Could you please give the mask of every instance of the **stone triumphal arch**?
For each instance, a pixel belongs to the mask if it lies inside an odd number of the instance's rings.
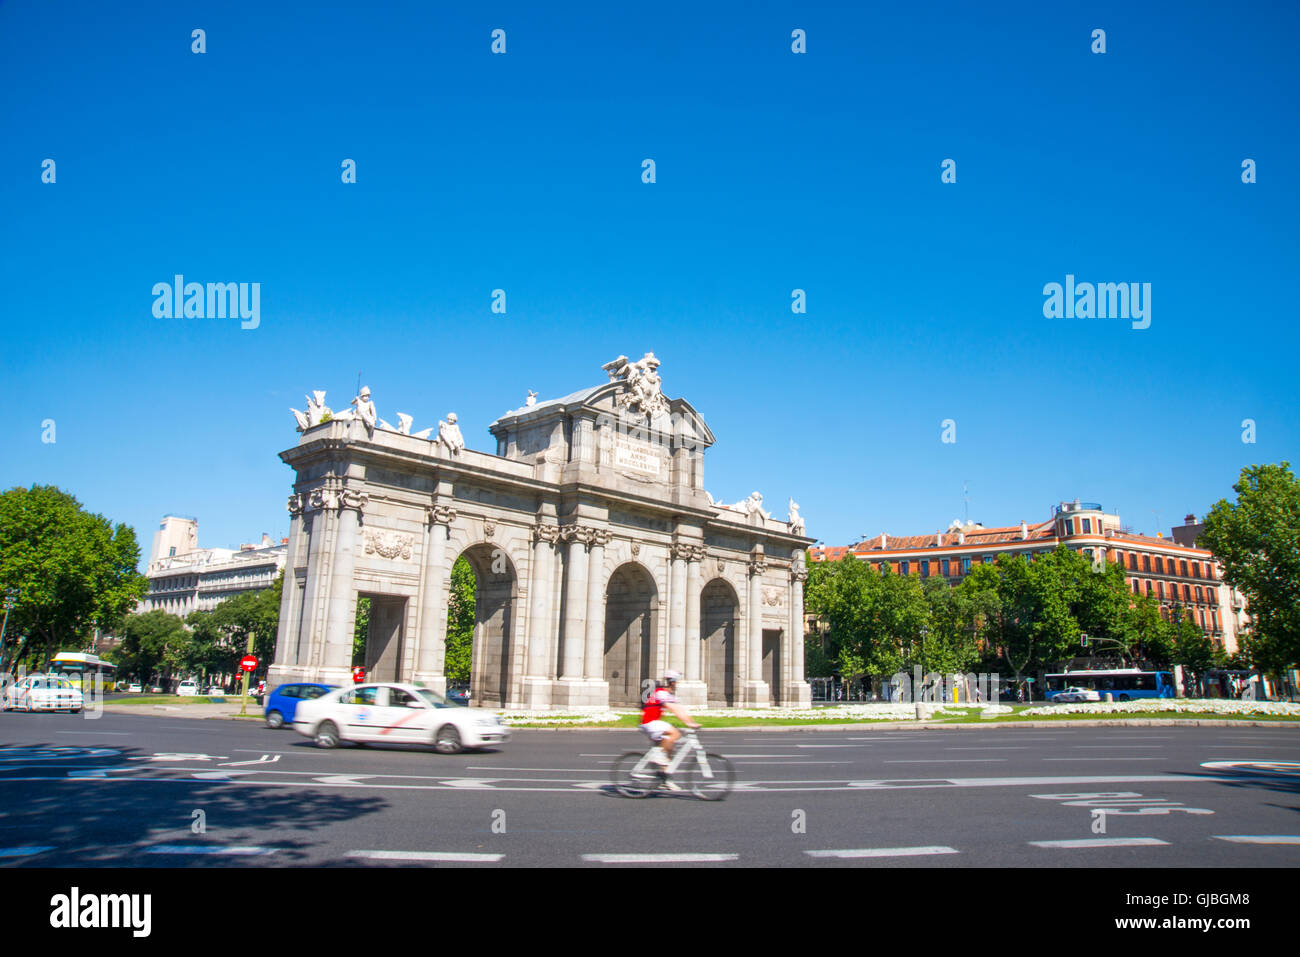
[[[399,412],[396,427],[380,418],[366,388],[343,414],[329,411],[320,392],[308,397],[307,412],[294,411],[301,437],[281,458],[297,473],[288,505],[292,520],[272,684],[294,680],[349,682],[358,597],[371,599],[365,663],[373,680],[421,681],[442,691],[451,567],[463,555],[476,579],[471,700],[493,707],[586,708],[637,706],[648,681],[670,667],[683,673],[678,693],[689,706],[804,705],[810,701],[802,663],[804,551],[811,542],[793,499],[787,521],[771,517],[758,493],[730,506],[718,503],[704,490],[703,459],[715,437],[689,402],[664,396],[653,353],[635,362],[622,357],[604,366],[608,381],[559,399],[539,401],[530,393],[525,405],[492,422],[496,455],[467,449],[453,414],[435,428],[411,433],[411,417]]]

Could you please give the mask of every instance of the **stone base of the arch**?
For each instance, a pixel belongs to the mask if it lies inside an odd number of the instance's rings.
[[[794,682],[789,696],[790,700],[783,702],[784,706],[792,708],[812,708],[811,689],[809,684],[805,681]]]
[[[553,706],[553,689],[556,682],[546,677],[534,677],[524,676],[522,680],[518,707],[525,710],[550,710]]]
[[[607,709],[609,705],[609,686],[607,681],[596,679],[561,678],[554,681],[552,687],[552,706],[557,709],[584,711],[589,710],[594,711]]]
[[[769,688],[766,681],[746,681],[742,683],[740,706],[754,708],[762,708],[771,707]]]
[[[687,709],[699,709],[707,707],[707,683],[696,680],[695,681],[683,679],[678,682],[676,688],[676,697]]]

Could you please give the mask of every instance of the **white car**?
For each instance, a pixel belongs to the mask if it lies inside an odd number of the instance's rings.
[[[142,685],[138,682],[131,682],[126,689],[128,693],[133,693],[137,694],[142,692]]]
[[[1097,691],[1080,687],[1069,687],[1055,695],[1053,701],[1060,703],[1089,702],[1097,702],[1101,700],[1101,696]]]
[[[440,753],[455,754],[466,748],[476,748],[505,743],[512,734],[496,715],[452,703],[431,689],[416,685],[394,683],[357,685],[332,691],[314,700],[303,700],[297,706],[292,727],[299,733],[313,738],[318,747],[333,748],[343,741],[385,743],[428,744]]]
[[[66,711],[77,713],[82,711],[84,704],[82,692],[66,679],[58,676],[37,674],[27,676],[15,684],[6,686],[3,701],[3,710],[42,711]]]
[[[177,694],[181,696],[195,696],[199,694],[198,682],[194,680],[185,680],[180,683],[177,690]]]

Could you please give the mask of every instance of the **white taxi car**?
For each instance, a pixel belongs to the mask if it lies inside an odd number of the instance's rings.
[[[332,748],[343,742],[429,744],[440,753],[455,754],[466,748],[477,748],[504,743],[510,739],[510,731],[495,715],[452,703],[431,689],[416,685],[397,683],[371,683],[334,690],[316,699],[300,701],[295,711],[293,726],[296,731],[313,739],[318,747]]]
[[[66,679],[56,675],[35,674],[30,675],[15,683],[6,686],[3,699],[3,710],[42,711],[69,711],[77,714],[84,709],[83,693]]]
[[[1056,694],[1053,698],[1054,702],[1063,703],[1096,702],[1101,701],[1101,696],[1097,691],[1080,687],[1070,687]]]

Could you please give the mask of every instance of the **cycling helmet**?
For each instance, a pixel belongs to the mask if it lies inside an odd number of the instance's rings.
[[[673,670],[668,670],[663,676],[663,681],[665,685],[674,683],[681,679],[682,676],[680,672]]]

